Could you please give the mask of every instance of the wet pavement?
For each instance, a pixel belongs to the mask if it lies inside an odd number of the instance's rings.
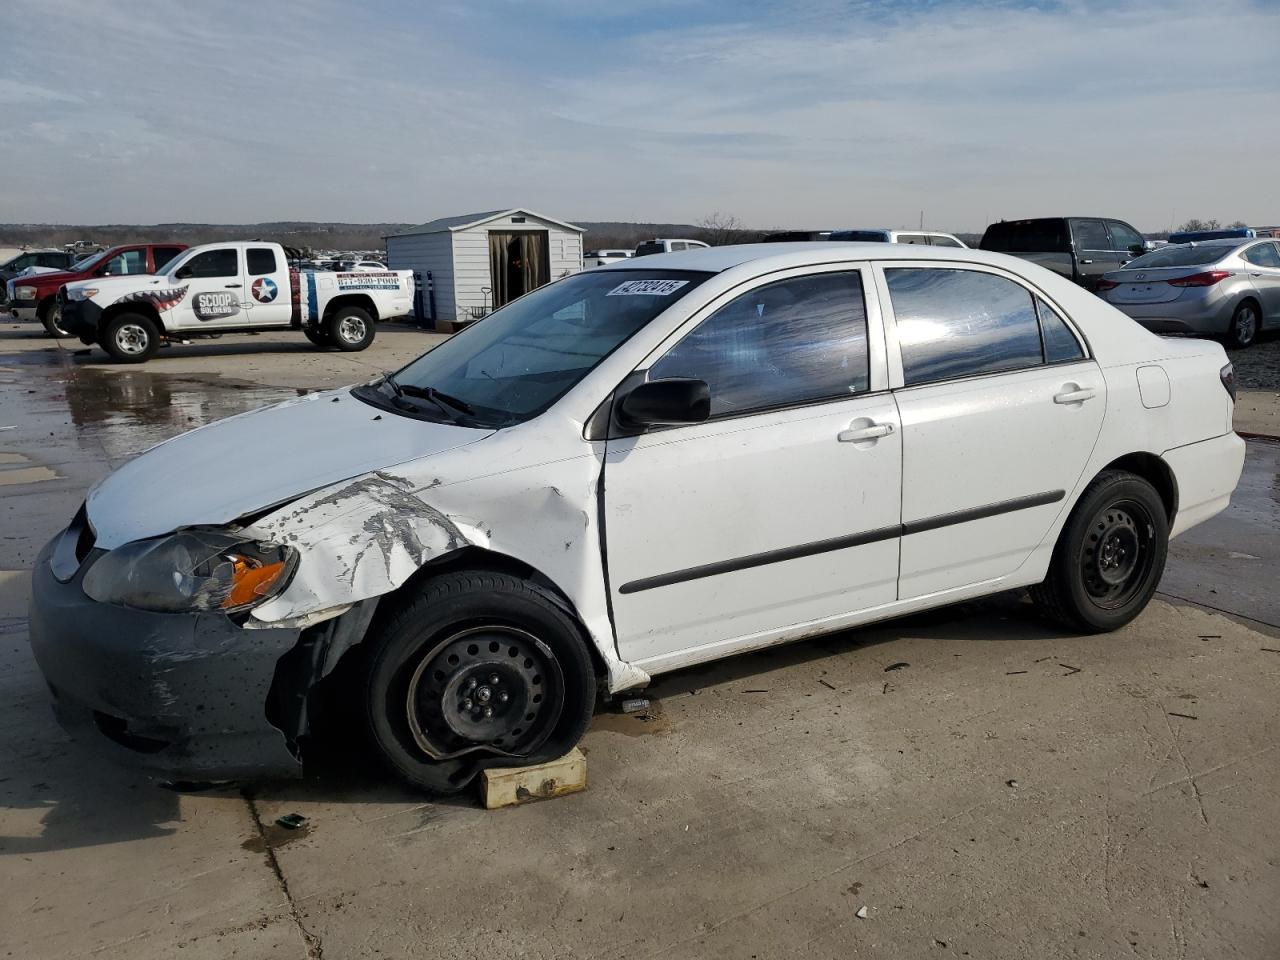
[[[116,366],[0,322],[0,877],[0,957],[423,956],[822,958],[876,956],[1274,957],[1280,942],[1277,821],[1280,649],[1280,444],[1250,441],[1243,482],[1229,510],[1174,542],[1160,597],[1135,623],[1111,636],[1067,637],[1040,623],[1020,598],[1006,596],[680,672],[655,682],[650,709],[631,716],[600,712],[584,742],[592,788],[574,797],[488,814],[467,798],[430,804],[358,762],[299,782],[182,793],[160,789],[59,731],[26,642],[26,571],[40,546],[71,517],[91,484],[134,454],[183,430],[304,392],[369,379],[439,342],[412,328],[381,328],[373,349],[357,356],[316,351],[288,336],[237,337],[165,351],[142,369]],[[278,816],[303,813],[305,830],[277,826]]]

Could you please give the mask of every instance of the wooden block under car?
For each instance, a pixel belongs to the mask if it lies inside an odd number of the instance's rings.
[[[540,765],[486,770],[481,774],[481,789],[484,805],[488,810],[552,798],[585,790],[587,786],[586,759],[580,749],[574,748],[571,752],[558,759]]]

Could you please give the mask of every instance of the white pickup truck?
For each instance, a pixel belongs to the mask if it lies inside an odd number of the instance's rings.
[[[141,363],[153,356],[162,342],[229,333],[292,329],[301,331],[314,345],[355,352],[367,348],[374,338],[376,321],[412,313],[415,282],[411,271],[353,272],[293,271],[283,247],[277,243],[254,241],[210,244],[189,248],[165,265],[163,274],[99,278],[67,284],[59,293],[64,328],[87,344],[97,343],[119,362]]]

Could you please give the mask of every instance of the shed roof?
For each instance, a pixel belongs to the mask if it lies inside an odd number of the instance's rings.
[[[585,233],[585,229],[569,223],[531,211],[525,208],[511,208],[436,219],[409,229],[393,236],[407,236],[461,230],[481,225],[487,222],[514,214],[524,215],[554,224],[570,231]]]

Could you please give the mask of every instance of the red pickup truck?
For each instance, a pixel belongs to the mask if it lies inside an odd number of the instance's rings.
[[[188,246],[180,243],[151,243],[114,246],[68,270],[27,276],[8,282],[9,310],[19,320],[40,320],[49,335],[58,338],[71,336],[62,328],[57,293],[65,284],[99,277],[155,274]]]

